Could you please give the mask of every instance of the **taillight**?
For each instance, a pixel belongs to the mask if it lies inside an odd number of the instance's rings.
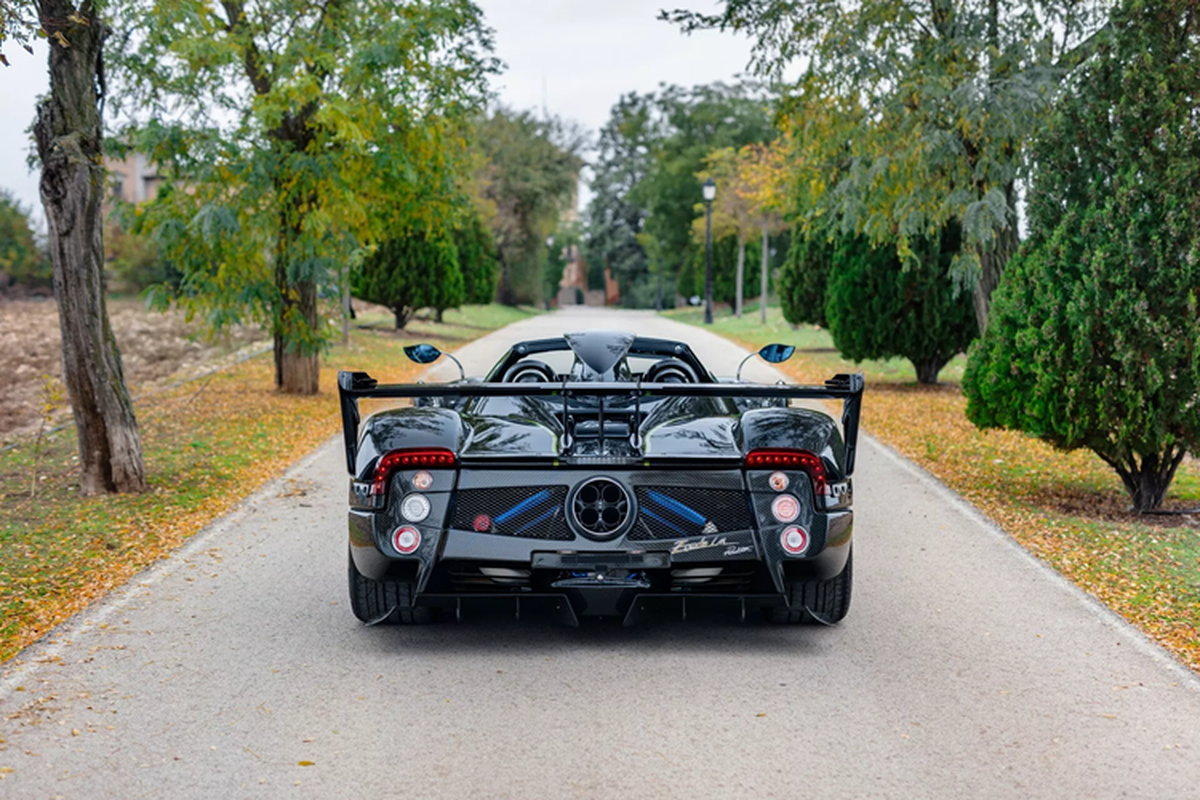
[[[801,527],[797,526],[793,526],[785,529],[781,535],[781,544],[785,551],[793,555],[798,555],[802,553],[807,549],[809,541],[808,533]]]
[[[771,511],[776,520],[781,523],[789,523],[795,520],[799,516],[800,510],[800,505],[797,499],[791,495],[784,494],[776,496],[771,505]]]
[[[392,543],[397,552],[405,555],[409,555],[416,551],[419,547],[421,542],[421,537],[419,532],[416,528],[409,526],[398,527],[393,534]]]
[[[812,482],[814,493],[819,496],[827,494],[828,480],[824,463],[820,457],[810,452],[802,450],[758,449],[746,454],[744,465],[748,468],[787,468],[798,469],[806,473]]]
[[[457,461],[452,450],[441,448],[393,450],[380,458],[376,465],[371,483],[370,496],[385,495],[387,483],[392,473],[398,469],[439,468],[453,467]]]

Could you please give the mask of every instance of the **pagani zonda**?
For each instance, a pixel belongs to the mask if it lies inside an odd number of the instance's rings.
[[[620,616],[629,624],[651,603],[666,603],[686,613],[689,603],[724,601],[745,615],[747,607],[766,608],[776,621],[834,623],[847,613],[851,592],[852,474],[863,385],[861,374],[837,375],[823,386],[761,385],[717,380],[684,343],[615,332],[591,331],[515,344],[485,378],[441,384],[381,385],[365,373],[338,374],[349,482],[349,588],[354,614],[365,622],[425,622],[438,607],[461,611],[471,601],[524,605],[544,601],[568,624],[583,615]],[[360,425],[358,401],[363,398],[414,398],[414,406],[376,412]],[[841,429],[828,414],[787,403],[796,398],[842,398]],[[411,359],[427,364],[441,354],[434,346],[421,345],[405,349]],[[789,356],[793,348],[771,344],[758,353],[774,363]]]

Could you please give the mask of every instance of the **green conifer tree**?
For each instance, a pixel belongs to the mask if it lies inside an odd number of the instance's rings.
[[[1182,0],[1126,0],[1113,14],[1112,35],[1074,78],[1035,148],[1037,170],[1030,196],[1030,236],[1000,286],[985,335],[972,351],[964,381],[968,416],[977,426],[1023,430],[1065,450],[1088,447],[1117,471],[1137,512],[1158,508],[1185,453],[1200,446],[1200,236],[1195,223],[1200,207],[1200,133],[1195,120],[1195,98],[1200,97],[1200,61],[1194,55],[1200,24],[1193,2]]]
[[[977,330],[970,294],[958,291],[948,276],[953,255],[960,247],[959,232],[951,225],[939,239],[919,241],[914,251],[916,262],[904,266],[892,247],[874,248],[865,237],[843,237],[834,250],[828,282],[825,314],[835,345],[844,356],[855,361],[902,356],[912,362],[919,384],[935,384],[944,364],[968,346]]]
[[[793,325],[808,323],[829,327],[825,315],[827,281],[832,264],[833,248],[820,232],[807,237],[798,230],[791,240],[786,259],[779,272],[778,287],[779,297],[785,319]]]
[[[422,308],[434,308],[440,320],[442,310],[461,304],[463,294],[463,281],[454,244],[449,238],[422,226],[415,226],[401,235],[382,243],[352,276],[352,286],[355,296],[390,308],[394,313],[396,329],[403,329],[416,311]]]

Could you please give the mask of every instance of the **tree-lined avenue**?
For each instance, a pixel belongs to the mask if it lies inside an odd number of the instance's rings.
[[[868,439],[856,473],[856,584],[850,615],[838,628],[780,627],[716,616],[650,620],[632,629],[596,622],[572,630],[540,617],[488,614],[422,628],[362,628],[349,612],[345,583],[345,480],[340,440],[332,440],[168,561],[17,658],[0,682],[0,764],[4,797],[179,797],[332,796],[350,793],[421,797],[1185,797],[1200,784],[1200,682],[1131,628],[1037,562],[921,472]],[[742,352],[705,331],[643,313],[587,309],[530,318],[459,350],[468,371],[480,374],[512,341],[590,327],[631,329],[645,335],[685,338],[718,373],[732,374]],[[775,380],[777,373],[755,362],[750,379]],[[430,380],[457,372],[450,364]]]

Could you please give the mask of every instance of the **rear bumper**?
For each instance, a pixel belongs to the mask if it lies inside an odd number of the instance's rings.
[[[583,539],[562,542],[450,529],[421,528],[422,542],[417,552],[406,558],[390,552],[387,543],[392,523],[385,514],[353,510],[349,514],[351,553],[359,573],[374,580],[399,579],[415,582],[417,605],[461,609],[464,603],[511,604],[519,615],[522,606],[545,606],[569,623],[581,616],[619,616],[630,622],[656,605],[674,609],[686,615],[689,606],[723,605],[742,615],[750,608],[787,605],[786,582],[797,580],[826,580],[840,573],[845,567],[852,539],[853,513],[848,510],[813,514],[809,520],[810,544],[804,555],[789,555],[780,545],[778,531],[755,529],[670,540],[597,542]]]

